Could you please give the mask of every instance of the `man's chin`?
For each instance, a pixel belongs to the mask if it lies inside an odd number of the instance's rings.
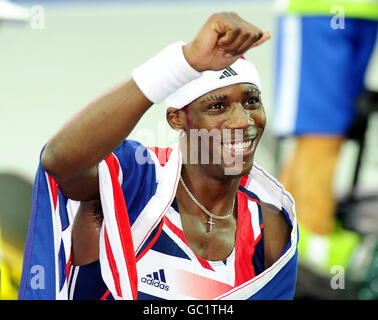
[[[234,164],[228,165],[223,166],[224,174],[224,176],[228,176],[231,178],[236,178],[241,177],[247,174],[251,171],[253,164],[253,159],[249,159],[248,161],[243,161],[235,162]]]

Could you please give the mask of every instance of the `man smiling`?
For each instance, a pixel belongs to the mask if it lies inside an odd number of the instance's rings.
[[[47,182],[54,207],[65,208],[66,212],[60,212],[60,218],[69,223],[61,223],[64,260],[61,247],[55,264],[61,264],[54,279],[60,284],[57,297],[77,299],[223,299],[292,299],[295,287],[297,230],[293,199],[274,178],[253,163],[256,148],[264,130],[266,120],[262,103],[257,72],[253,64],[240,57],[249,49],[267,40],[270,36],[234,13],[218,13],[211,16],[190,43],[174,43],[133,71],[133,77],[99,97],[68,122],[47,144],[41,156],[41,182],[47,176]],[[172,128],[180,131],[179,143],[172,148],[146,148],[138,142],[125,139],[141,117],[152,105],[164,100],[167,105],[167,120]],[[24,258],[24,282],[27,287],[27,271],[32,262]],[[26,289],[22,297],[34,294]],[[36,215],[31,222],[39,226]],[[71,200],[81,201],[75,207]],[[205,140],[200,132],[209,134]]]
[[[264,129],[266,120],[259,91],[255,85],[250,83],[239,83],[227,86],[208,93],[193,101],[190,105],[189,112],[185,110],[185,121],[175,119],[175,112],[180,109],[168,108],[167,112],[168,120],[172,128],[182,130],[190,137],[187,143],[190,148],[186,153],[192,157],[188,161],[192,164],[192,159],[200,159],[202,164],[210,163],[218,165],[219,177],[227,178],[245,175],[251,170],[255,151]],[[200,149],[197,156],[196,149],[193,145],[198,146],[197,141],[201,138]],[[240,63],[244,68],[253,66],[247,62]],[[212,145],[207,144],[210,137],[212,138]],[[243,81],[239,78],[234,81]],[[203,167],[207,171],[209,167]],[[220,80],[219,86],[223,85]],[[167,104],[172,101],[168,99]]]

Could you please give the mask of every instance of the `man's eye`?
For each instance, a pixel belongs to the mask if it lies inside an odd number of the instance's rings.
[[[208,110],[220,110],[224,108],[224,105],[221,103],[215,103],[211,105],[208,108]]]
[[[251,97],[247,99],[245,103],[247,105],[255,105],[260,103],[260,99],[257,97]]]

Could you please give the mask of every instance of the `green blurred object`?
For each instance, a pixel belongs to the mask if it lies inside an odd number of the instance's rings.
[[[8,173],[1,173],[0,176],[0,264],[0,299],[17,299],[18,289],[21,275],[23,254],[32,201],[32,184],[28,181],[20,176]]]
[[[23,251],[24,244],[26,237],[27,230],[31,207],[32,201],[32,184],[20,176],[8,173],[0,173],[0,224],[2,231],[2,237],[3,241],[10,243],[16,248]]]
[[[356,299],[361,300],[378,300],[378,233],[365,235],[363,239],[353,256],[347,273],[347,278],[354,282],[356,287]]]
[[[370,0],[361,0],[357,1],[343,0],[289,0],[287,7],[287,11],[291,13],[299,14],[304,15],[326,15],[330,16],[337,13],[342,13],[338,10],[342,10],[343,14],[347,17],[365,19],[378,20],[378,2]]]
[[[316,273],[327,275],[329,275],[333,267],[336,266],[342,267],[343,269],[347,270],[351,258],[360,241],[360,236],[358,233],[344,229],[339,222],[337,222],[334,230],[330,235],[324,236],[313,233],[301,225],[299,225],[300,237],[298,248],[299,259]]]

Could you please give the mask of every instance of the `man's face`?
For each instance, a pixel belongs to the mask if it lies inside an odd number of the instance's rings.
[[[255,150],[265,128],[266,120],[264,109],[261,101],[260,92],[255,85],[247,83],[243,83],[229,86],[212,91],[200,97],[191,103],[188,107],[188,111],[186,115],[189,118],[187,122],[188,126],[185,130],[191,159],[193,159],[193,153],[197,152],[198,164],[209,164],[213,168],[221,169],[224,175],[237,176],[241,176],[249,172],[252,167]],[[204,163],[204,159],[208,159],[208,163]],[[208,158],[203,156],[207,152]],[[207,134],[206,140],[202,138]]]

